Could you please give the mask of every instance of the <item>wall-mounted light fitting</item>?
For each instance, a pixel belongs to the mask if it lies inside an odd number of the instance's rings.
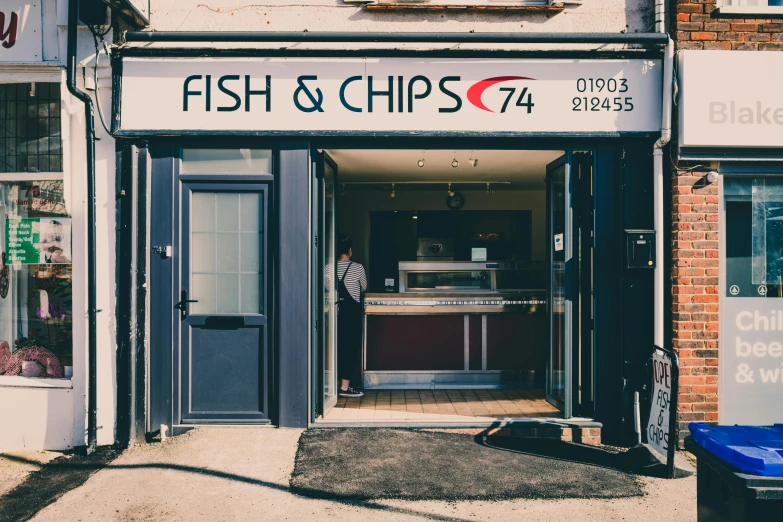
[[[425,150],[422,150],[422,155],[421,159],[418,160],[417,164],[419,168],[423,168],[425,164],[425,158],[424,160]]]
[[[454,196],[455,193],[454,192],[451,187],[452,183],[448,183],[448,195],[450,196]]]
[[[392,189],[390,195],[391,198],[395,198],[396,196],[395,189],[395,185],[393,182],[391,185]]]
[[[451,165],[453,168],[457,168],[459,165],[459,163],[457,159],[456,158],[456,151],[454,151],[452,160]]]
[[[476,167],[478,163],[478,159],[477,158],[473,158],[473,151],[471,151],[471,153],[470,157],[468,161],[473,167]]]
[[[707,174],[706,178],[707,182],[712,183],[716,182],[719,178],[719,173],[716,171],[711,171]]]
[[[492,196],[493,194],[493,189],[492,191],[490,183],[487,183],[487,192],[489,196]]]

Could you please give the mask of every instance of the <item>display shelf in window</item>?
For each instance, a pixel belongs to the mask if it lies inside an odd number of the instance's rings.
[[[62,180],[0,182],[0,240],[2,264],[0,268],[0,375],[45,378],[69,378],[72,374],[72,262],[71,239],[71,221],[66,209]]]

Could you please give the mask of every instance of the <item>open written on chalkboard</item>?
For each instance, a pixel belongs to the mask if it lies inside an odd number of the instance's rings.
[[[662,351],[656,350],[653,355],[653,391],[651,409],[647,427],[647,438],[650,445],[664,457],[668,456],[669,438],[670,407],[672,395],[672,366],[671,359]]]

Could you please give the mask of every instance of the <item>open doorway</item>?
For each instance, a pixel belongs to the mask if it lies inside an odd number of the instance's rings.
[[[592,170],[589,155],[559,150],[461,150],[336,149],[319,152],[316,167],[319,181],[316,202],[317,288],[324,292],[315,309],[318,341],[314,379],[316,418],[329,422],[466,423],[494,422],[498,419],[571,417],[575,412],[573,401],[585,402],[592,396],[591,205]],[[352,265],[365,268],[366,282],[357,337],[344,335],[347,322],[339,320],[339,285]],[[340,397],[339,388],[345,379],[364,394],[360,397]],[[343,250],[345,238],[350,238],[351,260],[337,261]],[[349,350],[357,354],[347,366],[343,356]],[[357,349],[345,347],[351,342],[360,343]]]

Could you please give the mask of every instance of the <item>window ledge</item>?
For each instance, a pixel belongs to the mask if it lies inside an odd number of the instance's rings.
[[[752,15],[775,16],[773,17],[783,16],[783,6],[721,6],[712,12],[716,15]]]
[[[18,376],[0,376],[0,387],[42,388],[68,389],[72,389],[72,379],[67,379],[41,378],[37,378]]]
[[[507,5],[467,4],[459,4],[455,3],[445,4],[434,4],[418,3],[414,4],[402,3],[372,3],[365,6],[365,10],[376,11],[394,11],[409,10],[432,11],[444,11],[513,12],[523,11],[526,12],[560,12],[564,10],[564,3],[555,3],[543,5],[529,4]]]

